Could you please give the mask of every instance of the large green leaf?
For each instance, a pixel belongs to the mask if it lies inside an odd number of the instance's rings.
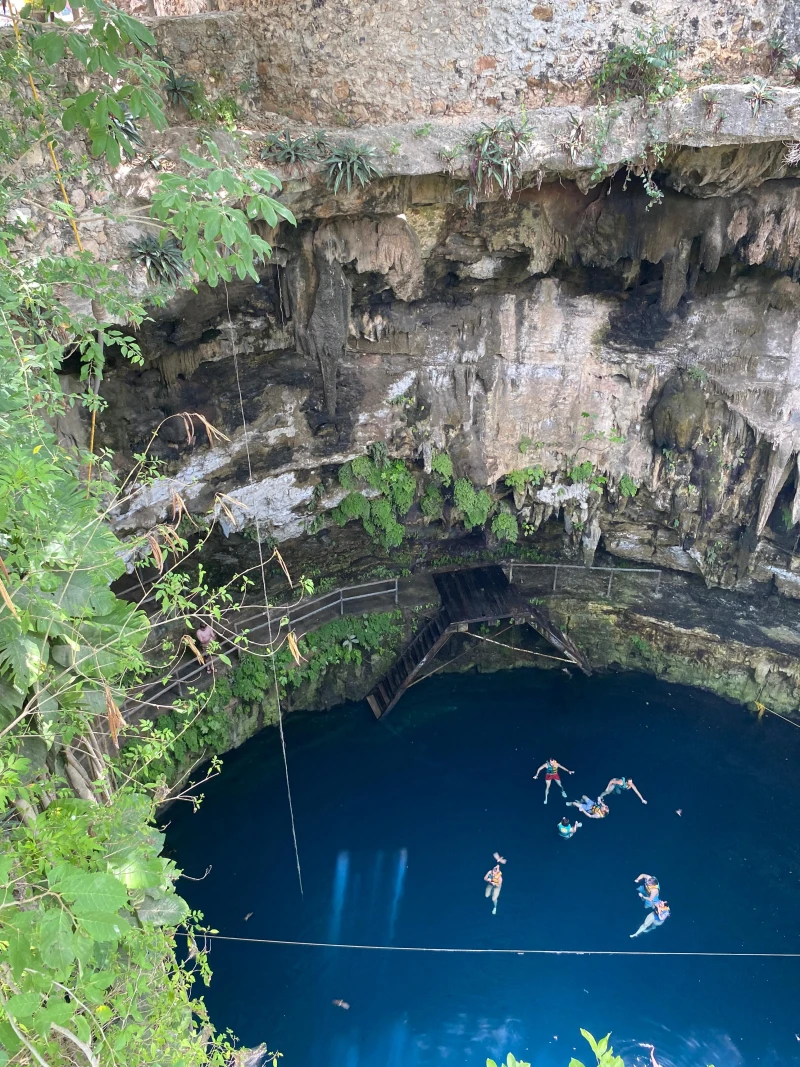
[[[75,1005],[66,1001],[63,996],[55,995],[48,996],[47,1005],[39,1009],[33,1017],[32,1025],[42,1037],[47,1038],[50,1033],[50,1028],[53,1023],[64,1026],[68,1024],[75,1013]]]
[[[31,1018],[41,1004],[41,998],[40,993],[20,993],[12,995],[6,1002],[5,1009],[10,1016],[14,1018],[23,1020]]]
[[[164,881],[164,872],[162,862],[156,858],[147,858],[140,850],[130,849],[123,852],[119,857],[115,857],[114,862],[109,864],[109,870],[130,889],[149,889],[161,886]]]
[[[78,922],[90,937],[99,942],[112,942],[118,940],[128,928],[127,924],[114,913],[105,913],[98,912],[87,912],[78,916]]]
[[[14,683],[20,690],[25,691],[30,687],[38,676],[43,667],[41,652],[41,643],[27,636],[19,635],[6,646],[0,650],[0,663],[4,664],[11,670]]]
[[[141,920],[156,926],[177,925],[188,915],[189,906],[182,898],[173,893],[156,892],[150,891],[143,902],[136,909],[137,914]]]
[[[98,912],[114,912],[127,904],[127,892],[122,883],[111,874],[101,873],[78,872],[67,876],[57,884],[56,889],[68,900],[73,901],[73,910],[76,915]]]
[[[58,971],[63,971],[70,967],[75,957],[72,923],[68,914],[59,908],[50,910],[45,913],[40,926],[41,948],[41,955],[44,962],[49,966]]]

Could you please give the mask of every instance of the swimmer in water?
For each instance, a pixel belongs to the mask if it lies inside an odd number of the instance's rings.
[[[648,803],[642,796],[632,779],[623,777],[621,778],[615,778],[611,779],[606,788],[600,795],[599,799],[603,799],[612,792],[619,796],[626,791],[632,790],[644,805]]]
[[[659,899],[660,886],[657,877],[642,873],[635,879],[635,883],[643,882],[643,885],[638,885],[637,890],[643,901],[646,908],[653,908]]]
[[[574,824],[571,824],[568,817],[564,816],[557,825],[559,835],[562,839],[567,840],[571,838],[582,825],[582,823],[576,820]]]
[[[567,806],[574,806],[584,813],[587,817],[597,819],[603,818],[608,814],[609,810],[608,806],[600,799],[594,800],[585,795],[578,801],[567,802]]]
[[[670,910],[667,901],[655,900],[653,911],[648,913],[644,921],[640,926],[635,933],[630,935],[631,938],[637,937],[643,933],[649,932],[663,924],[670,917]]]
[[[486,873],[483,880],[487,883],[485,893],[486,898],[491,897],[493,906],[492,910],[492,914],[496,914],[497,908],[497,901],[502,887],[503,877],[500,864],[506,864],[506,859],[495,852],[494,857],[497,862],[495,866]]]
[[[545,783],[546,781],[544,804],[547,804],[550,787],[552,782],[556,782],[561,790],[563,798],[566,799],[567,794],[563,787],[559,774],[560,769],[571,775],[575,773],[564,766],[559,764],[555,759],[548,759],[545,763],[540,766],[533,778],[537,780],[541,772],[545,770]]]
[[[652,1044],[642,1043],[640,1042],[640,1047],[647,1048],[650,1052],[650,1067],[661,1067],[656,1058],[655,1053],[655,1049]]]

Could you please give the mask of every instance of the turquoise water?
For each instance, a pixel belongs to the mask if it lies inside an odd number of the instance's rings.
[[[169,811],[168,847],[186,873],[207,879],[179,882],[179,890],[223,934],[243,937],[403,946],[530,949],[641,950],[640,956],[450,955],[215,942],[212,952],[214,979],[205,997],[217,1026],[232,1028],[246,1045],[266,1041],[283,1052],[285,1067],[423,1067],[482,1064],[511,1050],[539,1067],[567,1067],[571,1055],[590,1061],[578,1028],[607,1033],[628,1064],[650,1063],[642,1043],[653,1043],[661,1067],[800,1065],[800,960],[653,956],[653,951],[800,952],[800,912],[797,905],[800,846],[795,828],[800,730],[769,716],[759,723],[747,711],[705,694],[633,674],[587,679],[555,671],[523,671],[438,677],[413,687],[385,723],[376,723],[364,703],[288,718],[285,728],[305,894],[299,896],[278,734],[268,730],[228,757],[197,815],[179,804]],[[567,810],[557,790],[543,806],[544,785],[531,774],[550,755],[576,772],[562,776],[571,799],[601,791],[612,776],[630,775],[650,803],[644,807],[632,793],[610,797],[606,820],[587,820],[572,841],[559,840],[555,823]],[[640,872],[657,874],[673,914],[663,927],[635,940],[628,938],[645,916],[633,883]],[[496,849],[508,859],[497,915],[492,916],[482,882]]]

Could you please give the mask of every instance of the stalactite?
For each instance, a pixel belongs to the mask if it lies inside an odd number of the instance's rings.
[[[756,529],[758,536],[762,533],[769,519],[778,496],[789,475],[792,464],[792,446],[790,441],[777,443],[770,456],[768,474],[762,491]]]

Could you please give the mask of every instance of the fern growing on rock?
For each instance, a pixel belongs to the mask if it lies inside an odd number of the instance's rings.
[[[491,508],[491,498],[485,489],[477,490],[467,478],[461,478],[456,481],[454,487],[454,502],[463,519],[464,524],[467,529],[485,525]]]
[[[509,511],[503,510],[496,515],[492,523],[492,531],[498,540],[513,543],[517,543],[519,536],[519,526],[516,516]]]

